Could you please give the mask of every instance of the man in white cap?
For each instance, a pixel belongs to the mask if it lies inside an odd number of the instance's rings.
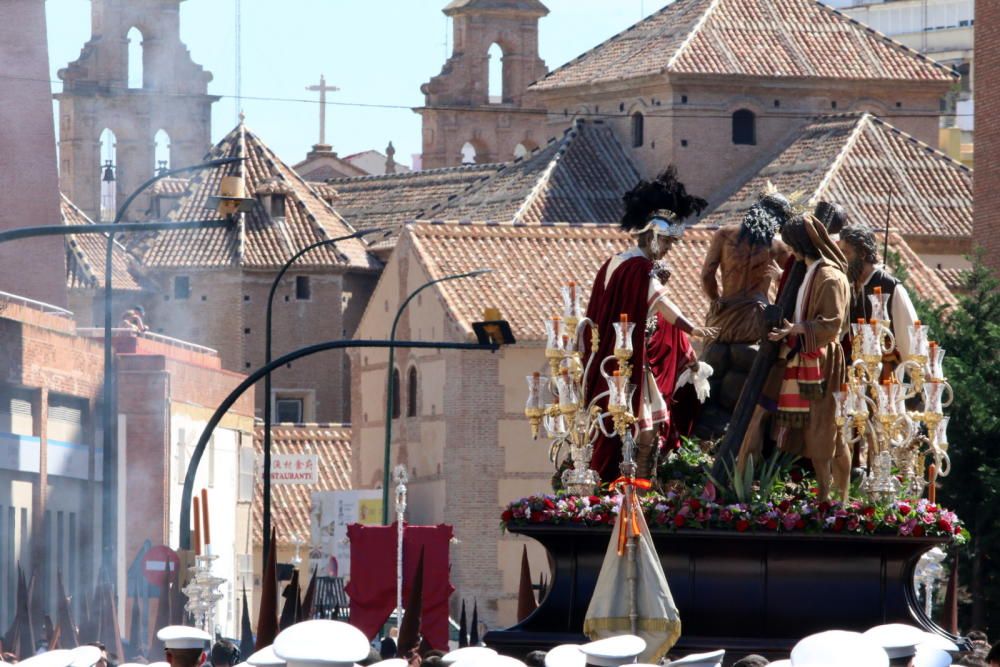
[[[889,667],[889,660],[887,654],[877,643],[859,633],[839,630],[832,630],[811,635],[799,641],[791,651],[791,666],[796,667],[878,667]]]
[[[952,656],[946,651],[942,649],[925,645],[918,646],[915,654],[909,663],[909,667],[949,667],[952,663]]]
[[[157,638],[164,644],[167,663],[172,667],[200,667],[205,661],[205,650],[212,637],[207,632],[190,626],[174,625],[165,627],[157,633]]]
[[[346,623],[337,621],[320,619],[301,622],[293,625],[280,632],[273,643],[274,652],[277,657],[285,661],[288,667],[351,667],[368,657],[371,648],[367,638],[362,631]]]
[[[892,662],[906,665],[911,657],[915,654],[917,645],[926,641],[926,633],[920,628],[910,625],[899,623],[890,623],[873,627],[863,633],[866,638],[870,639],[883,648]]]
[[[563,644],[555,647],[546,653],[544,660],[544,667],[586,667],[587,656],[581,651],[581,646],[574,644]]]
[[[487,647],[475,646],[470,646],[453,650],[441,657],[441,662],[446,665],[452,665],[464,660],[475,659],[479,660],[497,655],[496,651]]]
[[[715,651],[693,654],[688,655],[673,661],[667,663],[667,667],[683,666],[692,667],[721,667],[725,654],[725,649],[720,649]]]
[[[580,651],[586,656],[586,665],[594,667],[619,667],[623,665],[636,663],[637,659],[646,649],[646,641],[640,637],[633,635],[621,635],[598,640],[581,646]]]

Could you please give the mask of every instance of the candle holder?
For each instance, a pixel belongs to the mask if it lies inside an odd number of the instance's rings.
[[[594,444],[599,436],[628,438],[637,436],[637,423],[632,404],[636,386],[629,380],[632,374],[633,336],[636,324],[623,315],[614,325],[615,344],[611,355],[599,360],[593,352],[584,360],[584,339],[589,335],[590,351],[597,351],[600,341],[600,333],[594,323],[584,315],[580,291],[574,282],[561,287],[563,314],[545,321],[546,343],[545,354],[551,373],[548,377],[535,373],[527,377],[528,395],[525,406],[525,414],[535,438],[543,427],[547,437],[551,439],[549,450],[550,461],[559,469],[563,448],[568,448],[573,467],[564,471],[561,478],[564,488],[571,494],[592,495],[600,485],[600,476],[590,467]],[[586,402],[587,389],[586,382],[593,364],[597,364],[597,370],[607,383],[608,389]],[[602,408],[601,402],[607,398],[607,408]]]
[[[896,342],[891,332],[887,296],[878,292],[870,297],[874,317],[867,322],[859,321],[851,326],[855,361],[848,371],[848,383],[835,393],[836,423],[846,443],[867,448],[868,470],[860,489],[872,502],[885,503],[896,499],[921,497],[929,487],[926,475],[946,476],[950,468],[947,452],[947,437],[940,425],[945,418],[943,412],[952,399],[952,389],[944,379],[943,363],[944,351],[928,339],[928,328],[917,320],[907,332],[912,342],[911,354],[884,381],[880,380],[885,356],[895,351]],[[926,465],[928,457],[933,459],[933,473]]]

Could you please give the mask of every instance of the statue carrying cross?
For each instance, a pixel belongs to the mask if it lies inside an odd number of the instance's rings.
[[[328,86],[325,81],[325,77],[321,74],[319,85],[308,86],[306,90],[314,92],[318,91],[320,95],[319,102],[320,128],[319,145],[326,145],[325,128],[326,130],[326,93],[339,91],[339,88],[335,86]]]

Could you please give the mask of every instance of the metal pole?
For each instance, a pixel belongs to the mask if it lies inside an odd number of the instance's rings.
[[[271,396],[271,375],[269,371],[264,377],[264,413],[263,450],[264,454],[263,465],[263,563],[262,568],[266,567],[267,556],[270,545],[271,521],[271,484],[270,475],[272,458],[271,449],[271,425],[272,419]],[[331,239],[325,239],[309,245],[295,253],[281,268],[272,283],[269,294],[266,309],[265,344],[265,365],[272,361],[272,320],[273,300],[279,284],[286,272],[296,261],[309,252],[320,247],[333,245],[338,242],[354,238],[359,238],[376,232],[378,229],[366,229],[357,231],[351,234]]]
[[[335,340],[304,347],[288,353],[257,369],[249,375],[222,401],[208,421],[197,443],[190,459],[184,482],[180,510],[179,539],[179,548],[183,550],[191,550],[191,510],[195,477],[198,466],[213,432],[226,413],[245,392],[268,373],[283,365],[323,351],[346,348],[382,348],[451,349],[462,350],[497,351],[500,345],[492,343],[488,344],[423,341],[353,340]]]
[[[115,448],[114,390],[112,342],[111,338],[113,313],[112,294],[112,265],[114,241],[114,226],[121,222],[133,201],[151,185],[166,177],[219,166],[239,161],[243,158],[227,158],[160,172],[149,179],[129,195],[117,211],[110,230],[107,234],[104,297],[104,323],[103,340],[104,370],[102,418],[103,423],[102,437],[103,456],[102,467],[104,491],[102,495],[102,526],[103,546],[102,563],[114,580],[116,557],[117,516],[115,510],[118,483],[117,476],[118,457]]]
[[[393,393],[394,347],[390,345],[388,355],[386,390],[385,433],[384,440],[384,456],[382,494],[382,525],[389,525],[388,517],[389,513],[389,475],[393,406],[394,408]],[[398,324],[402,314],[407,305],[423,290],[435,284],[446,281],[474,277],[490,273],[493,269],[478,269],[466,273],[454,274],[426,282],[411,292],[398,308],[392,324],[389,341],[394,341]]]

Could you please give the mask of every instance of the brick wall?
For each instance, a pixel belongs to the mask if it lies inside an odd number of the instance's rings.
[[[986,249],[986,260],[995,271],[1000,271],[1000,174],[997,170],[995,158],[1000,157],[1000,3],[985,1],[976,2],[975,30],[976,54],[975,64],[976,96],[975,110],[977,169],[974,180],[974,235],[976,242]]]

